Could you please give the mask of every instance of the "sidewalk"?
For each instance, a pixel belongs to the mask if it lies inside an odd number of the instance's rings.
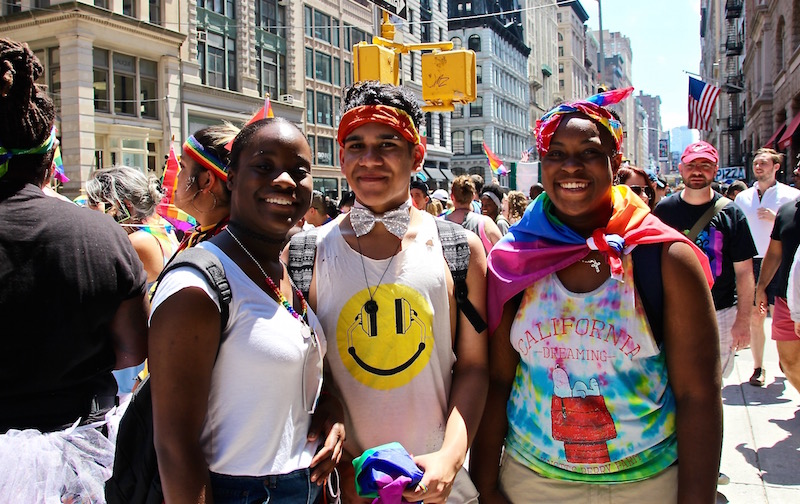
[[[731,484],[718,487],[717,503],[776,504],[800,503],[800,394],[788,383],[778,367],[778,358],[775,342],[770,339],[769,327],[772,321],[768,317],[764,362],[766,373],[766,384],[763,388],[751,386],[748,382],[753,370],[752,354],[749,349],[737,353],[734,371],[723,383],[723,398],[724,432],[721,471],[731,478]]]

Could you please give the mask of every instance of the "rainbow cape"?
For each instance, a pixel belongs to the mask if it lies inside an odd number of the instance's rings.
[[[162,180],[162,186],[165,192],[164,196],[158,205],[156,210],[157,214],[163,217],[177,229],[184,232],[194,228],[197,224],[194,218],[174,205],[174,195],[177,184],[177,175],[180,168],[177,157],[174,150],[174,145],[171,145]]]
[[[275,117],[274,114],[269,96],[269,94],[265,95],[264,105],[256,112],[253,115],[245,124],[244,126],[251,124],[259,120]],[[234,141],[232,138],[224,147],[230,152]]]
[[[714,284],[707,256],[681,233],[668,226],[652,215],[648,207],[639,198],[633,198],[630,189],[625,185],[613,187],[613,211],[607,227],[596,230],[589,239],[584,238],[560,221],[553,213],[553,204],[545,192],[529,205],[520,221],[509,229],[508,233],[494,245],[488,257],[488,321],[490,333],[497,328],[506,302],[541,278],[560,270],[582,259],[592,250],[599,250],[605,255],[613,277],[622,281],[623,270],[621,257],[632,250],[635,245],[681,241],[690,245],[701,264],[709,285]]]
[[[509,170],[505,167],[503,163],[488,147],[484,141],[482,145],[485,155],[486,155],[493,174],[498,175],[498,176],[508,174]]]

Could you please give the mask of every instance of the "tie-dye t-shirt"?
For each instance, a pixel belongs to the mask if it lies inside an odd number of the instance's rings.
[[[666,362],[652,335],[643,307],[634,287],[631,258],[628,254],[623,258],[625,283],[610,279],[590,293],[570,293],[553,273],[527,288],[511,329],[511,344],[521,357],[507,407],[509,426],[505,447],[511,456],[539,474],[556,479],[593,482],[624,482],[646,479],[677,461],[674,396],[667,380]],[[587,264],[587,274],[592,274],[591,265]]]

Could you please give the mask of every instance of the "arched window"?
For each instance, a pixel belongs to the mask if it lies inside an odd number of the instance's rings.
[[[474,34],[469,37],[468,42],[468,49],[477,52],[481,52],[481,40],[479,35]]]
[[[470,133],[471,146],[470,150],[470,154],[482,154],[483,134],[483,130],[472,130]]]
[[[464,131],[452,131],[452,147],[454,155],[465,155],[465,135]]]
[[[560,31],[557,35],[557,39],[560,43],[561,42],[564,40],[563,35]]]
[[[776,56],[776,71],[779,72],[783,70],[785,65],[786,45],[786,30],[784,17],[783,19],[782,15],[779,19],[776,32],[776,40],[775,44]]]
[[[450,39],[453,44],[453,50],[461,49],[463,47],[463,43],[460,37],[454,37]]]
[[[470,167],[469,172],[470,175],[479,175],[485,178],[486,171],[484,167],[477,165],[479,166],[474,166]]]
[[[454,166],[451,168],[451,172],[452,172],[454,176],[459,176],[467,174],[466,170],[464,167],[458,166]]]

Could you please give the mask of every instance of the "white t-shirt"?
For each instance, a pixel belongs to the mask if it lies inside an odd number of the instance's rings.
[[[305,409],[303,385],[304,367],[308,353],[317,351],[302,334],[303,325],[255,284],[236,264],[215,245],[206,242],[197,246],[210,251],[221,259],[232,293],[228,321],[212,374],[208,411],[201,436],[201,444],[211,472],[239,476],[258,476],[284,474],[309,466],[319,442],[307,443],[307,436],[311,418]],[[219,306],[217,294],[201,274],[192,268],[182,267],[167,274],[161,282],[152,303],[151,315],[165,299],[183,288],[200,287]],[[319,338],[321,353],[325,355],[326,341],[317,317],[309,309],[308,320]],[[318,363],[319,358],[309,358],[307,362]]]
[[[759,219],[757,212],[760,207],[764,207],[776,212],[784,203],[795,200],[800,194],[799,190],[778,182],[767,189],[760,200],[758,196],[757,181],[755,185],[739,193],[735,199],[736,205],[740,207],[745,214],[750,231],[757,248],[757,258],[763,258],[767,250],[774,221]]]

